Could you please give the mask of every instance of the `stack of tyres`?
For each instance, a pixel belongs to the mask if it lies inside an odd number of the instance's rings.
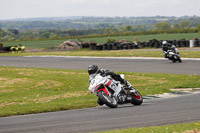
[[[112,43],[108,43],[108,49],[106,50],[112,50],[113,46],[113,44]]]
[[[194,46],[196,47],[200,47],[200,41],[197,37],[195,40]]]
[[[96,45],[96,50],[103,50],[103,45]]]
[[[90,43],[90,49],[92,50],[96,50],[96,43],[92,43],[91,45]]]
[[[103,50],[107,50],[108,48],[108,44],[106,43],[104,44],[103,45]]]

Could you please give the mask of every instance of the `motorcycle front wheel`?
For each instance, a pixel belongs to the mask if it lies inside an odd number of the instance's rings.
[[[100,100],[109,107],[112,108],[116,108],[118,105],[116,98],[112,96],[111,98],[109,95],[108,95],[103,91],[99,91],[98,94],[97,94]]]
[[[182,61],[180,58],[180,56],[178,60],[179,62],[180,64]]]
[[[176,55],[176,61],[179,61],[180,64],[182,61],[180,58],[180,56]]]
[[[134,105],[141,105],[143,103],[143,99],[141,94],[136,90],[136,92],[132,94],[131,93],[132,99],[133,99],[131,103]]]

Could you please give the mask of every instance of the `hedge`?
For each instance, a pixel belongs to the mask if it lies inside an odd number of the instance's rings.
[[[183,33],[198,33],[198,29],[197,28],[194,28],[190,29],[178,29],[174,30],[162,31],[151,31],[135,32],[128,32],[120,33],[104,34],[89,35],[79,36],[75,36],[65,37],[51,38],[35,39],[30,39],[14,40],[17,41],[26,41],[41,40],[52,40],[67,39],[76,39],[80,38],[78,39],[91,38],[97,38],[106,37],[110,36],[108,37],[123,36],[129,36],[142,35],[146,35],[161,34],[168,34]]]

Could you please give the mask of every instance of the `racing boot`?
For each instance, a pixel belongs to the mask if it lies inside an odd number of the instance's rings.
[[[125,90],[121,90],[121,91],[117,96],[119,105],[120,104],[122,104],[126,102],[126,97],[127,97],[124,91]]]
[[[167,53],[164,53],[164,58],[167,58]]]
[[[136,91],[128,81],[124,80],[124,82],[126,90],[128,90],[129,93],[135,93]]]

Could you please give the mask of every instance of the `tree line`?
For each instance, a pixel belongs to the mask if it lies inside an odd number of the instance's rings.
[[[157,17],[155,18],[136,18],[138,19],[132,18],[114,18],[116,19],[108,18],[104,19],[98,18],[81,18],[73,20],[64,21],[27,21],[7,22],[7,26],[5,20],[3,23],[0,21],[0,42],[7,41],[23,40],[46,39],[51,39],[68,38],[76,36],[83,37],[85,36],[90,37],[94,37],[112,35],[122,35],[145,34],[154,34],[166,32],[171,33],[181,33],[196,32],[200,31],[200,17],[189,18],[184,18],[176,19],[172,17],[170,18]],[[16,24],[20,27],[15,28]],[[58,25],[58,22],[61,24],[63,25]],[[67,29],[66,24],[68,27]],[[57,26],[57,28],[54,27]]]

